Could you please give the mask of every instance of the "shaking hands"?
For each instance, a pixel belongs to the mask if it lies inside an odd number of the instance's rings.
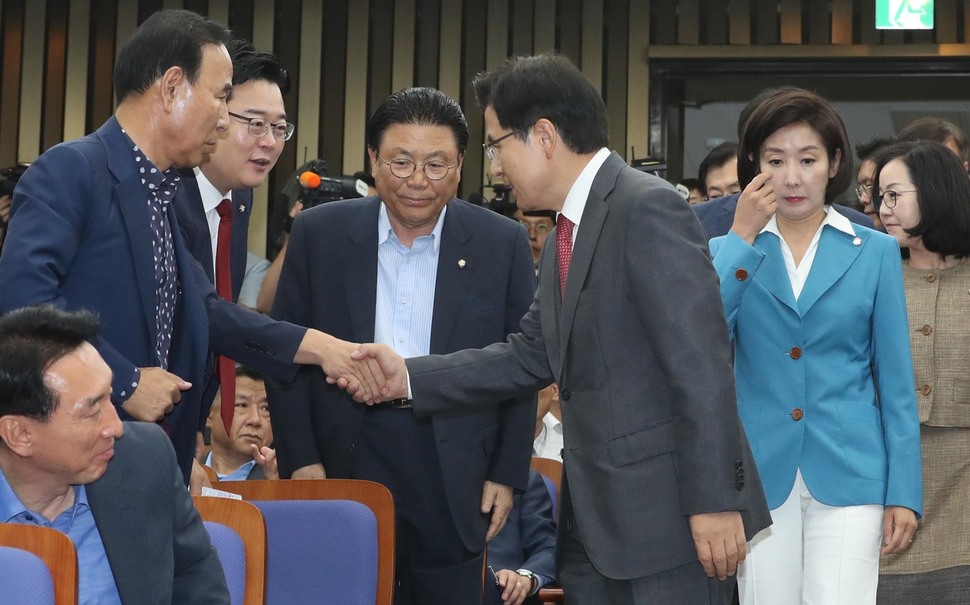
[[[408,377],[404,359],[384,344],[365,344],[359,345],[336,340],[322,366],[327,376],[328,383],[337,385],[348,392],[357,401],[371,405],[383,401],[408,397]]]

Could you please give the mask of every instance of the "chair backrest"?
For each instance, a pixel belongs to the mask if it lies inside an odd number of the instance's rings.
[[[217,472],[211,467],[207,465],[201,465],[206,474],[210,481],[210,483],[215,483],[219,482],[219,478]]]
[[[553,502],[553,516],[558,521],[558,516],[560,501],[562,470],[562,463],[558,460],[546,458],[533,457],[531,460],[531,467],[542,475]]]
[[[395,544],[395,526],[393,498],[385,486],[370,481],[343,479],[316,480],[263,480],[220,482],[220,490],[237,493],[258,505],[266,518],[269,551],[267,589],[267,604],[301,602],[298,597],[290,596],[282,601],[275,598],[284,592],[305,589],[310,592],[311,602],[350,604],[361,598],[361,587],[374,585],[374,591],[360,603],[390,605],[393,600]],[[298,563],[311,567],[307,573],[301,574],[292,567]],[[323,501],[321,502],[291,502],[277,506],[272,501]],[[352,593],[340,592],[345,585],[351,587]],[[356,557],[357,563],[344,562]],[[351,502],[324,502],[334,500]],[[314,589],[308,585],[318,583]]]
[[[64,533],[48,528],[28,525],[0,523],[0,566],[0,603],[52,603],[56,605],[76,605],[78,598],[78,571],[76,550],[72,541]]]
[[[261,605],[265,602],[267,558],[267,532],[265,522],[259,509],[251,503],[227,498],[196,496],[192,499],[205,523],[224,569],[233,605]]]

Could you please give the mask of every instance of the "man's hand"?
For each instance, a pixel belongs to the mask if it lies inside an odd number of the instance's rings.
[[[295,363],[310,363],[321,366],[330,384],[337,384],[358,400],[371,403],[383,400],[381,394],[384,383],[384,377],[377,360],[368,359],[363,357],[357,360],[352,360],[351,355],[359,345],[341,340],[314,329],[309,328],[294,358]]]
[[[157,422],[172,411],[181,398],[181,392],[190,389],[192,385],[178,376],[157,367],[140,368],[140,379],[137,388],[128,400],[120,407],[138,421]]]
[[[513,492],[512,487],[485,480],[483,487],[483,493],[481,503],[481,513],[491,513],[491,518],[486,537],[486,541],[493,539],[501,530],[504,526],[513,503]]]
[[[294,471],[291,475],[291,479],[325,479],[327,478],[325,470],[321,463],[317,463],[302,467]]]
[[[264,446],[261,448],[255,444],[250,444],[251,453],[254,461],[262,468],[265,479],[270,480],[279,480],[277,460],[276,462],[276,451],[270,447]]]
[[[497,571],[495,575],[500,588],[503,605],[521,605],[530,592],[532,581],[513,570],[505,569]]]
[[[376,398],[372,397],[367,397],[359,393],[356,394],[344,385],[343,379],[331,381],[328,377],[328,382],[335,383],[344,388],[359,402],[371,404],[381,401],[408,397],[408,377],[406,365],[404,359],[387,346],[382,344],[362,344],[352,353],[351,358],[356,361],[374,363],[370,370],[381,375],[381,383],[383,387]]]
[[[202,494],[202,488],[205,487],[212,488],[212,485],[208,475],[198,460],[194,459],[190,475],[189,491],[192,496],[198,496]]]
[[[915,512],[902,506],[886,506],[884,512],[883,545],[881,551],[883,555],[902,552],[911,545],[918,525]]]
[[[757,236],[775,213],[777,206],[777,202],[771,180],[771,173],[764,172],[755,176],[741,194],[737,206],[731,230],[733,232],[750,244],[752,244]]]
[[[699,559],[707,576],[712,577],[716,576],[721,580],[734,575],[738,566],[746,557],[746,543],[741,515],[738,511],[727,511],[725,512],[696,514],[689,516],[691,531]]]

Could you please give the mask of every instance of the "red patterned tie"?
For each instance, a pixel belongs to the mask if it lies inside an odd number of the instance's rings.
[[[574,223],[570,220],[561,212],[557,219],[557,255],[559,266],[560,290],[562,296],[566,286],[566,282],[572,251],[572,234]]]
[[[230,247],[232,224],[232,202],[228,199],[223,199],[217,207],[217,211],[220,217],[217,240],[216,259],[216,289],[219,296],[224,299],[232,301],[232,287],[230,267]],[[234,413],[235,397],[235,363],[230,359],[223,356],[217,356],[217,374],[220,384],[221,417],[228,434],[231,434],[231,427]]]

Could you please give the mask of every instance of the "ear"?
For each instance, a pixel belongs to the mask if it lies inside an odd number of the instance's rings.
[[[184,70],[179,66],[172,66],[158,79],[156,84],[162,103],[166,110],[170,110],[183,94],[188,83]]]
[[[558,145],[559,137],[558,131],[553,123],[546,118],[541,118],[532,126],[531,135],[536,143],[546,156],[547,158],[551,158],[555,150]]]
[[[368,146],[367,151],[370,162],[371,174],[373,175],[376,170],[378,169],[380,162],[377,156],[377,150]]]
[[[828,176],[830,179],[835,177],[838,172],[841,162],[841,150],[836,148],[835,155],[830,165]]]
[[[460,183],[464,158],[464,154],[459,154],[457,161],[457,164],[454,170],[455,170],[457,175],[458,181]]]
[[[32,434],[29,428],[28,423],[33,421],[22,416],[12,415],[0,416],[0,440],[14,453],[20,457],[27,457],[31,455],[33,444]]]

